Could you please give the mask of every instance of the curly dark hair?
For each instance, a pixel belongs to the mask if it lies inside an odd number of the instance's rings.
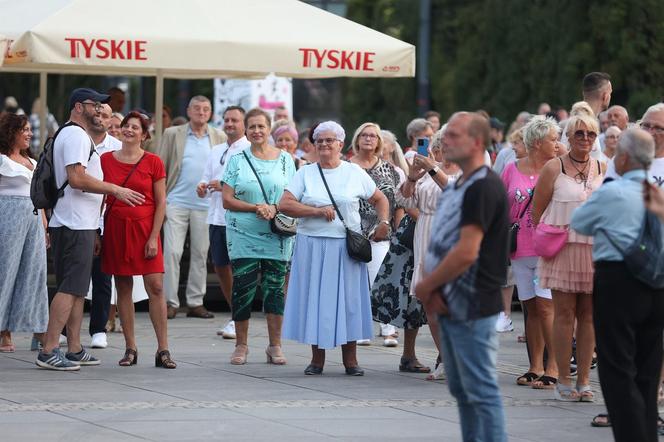
[[[13,147],[18,137],[28,122],[28,117],[25,115],[15,115],[17,114],[7,112],[0,116],[0,154],[8,155],[13,151]],[[27,149],[20,152],[22,156],[29,157]]]

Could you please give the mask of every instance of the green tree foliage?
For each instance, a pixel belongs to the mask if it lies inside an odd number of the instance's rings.
[[[614,92],[612,103],[627,106],[632,119],[639,118],[648,106],[664,98],[662,87],[664,75],[664,3],[660,0],[590,0],[586,1],[562,0],[432,0],[430,73],[432,107],[447,117],[454,111],[483,109],[505,121],[510,121],[522,110],[535,112],[539,103],[545,101],[554,106],[569,107],[581,98],[581,79],[589,71],[605,71],[611,75]],[[367,80],[347,79],[344,83],[344,119],[351,125],[372,119],[402,134],[408,121],[416,115],[416,79]],[[372,28],[417,45],[419,2],[412,0],[350,0],[347,17]]]

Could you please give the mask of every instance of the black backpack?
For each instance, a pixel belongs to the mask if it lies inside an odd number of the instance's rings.
[[[36,216],[38,209],[45,209],[48,219],[59,199],[64,195],[64,190],[69,183],[67,179],[59,188],[56,183],[54,160],[54,142],[60,131],[66,127],[73,126],[83,127],[75,123],[70,121],[59,128],[54,135],[46,140],[43,151],[40,156],[33,173],[33,177],[31,182],[30,195],[34,208],[33,212]],[[91,143],[91,148],[88,161],[94,152],[94,144]]]

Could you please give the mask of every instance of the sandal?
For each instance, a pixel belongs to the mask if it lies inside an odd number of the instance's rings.
[[[526,386],[531,386],[533,382],[539,378],[539,377],[540,376],[533,372],[526,372],[526,373],[518,377],[516,380],[517,385]]]
[[[553,390],[554,392],[554,398],[559,401],[570,402],[578,402],[580,399],[579,394],[576,389],[574,389],[570,384],[569,386],[558,382]]]
[[[444,380],[446,379],[445,374],[444,367],[442,363],[439,363],[435,368],[433,372],[428,375],[427,375],[426,379],[432,381],[440,380]]]
[[[237,344],[235,347],[233,354],[232,352],[230,363],[233,365],[242,365],[246,364],[247,359],[248,349],[247,345],[241,344]]]
[[[579,401],[582,402],[594,402],[594,394],[592,390],[591,389],[590,385],[577,385],[577,390],[579,397]]]
[[[161,367],[167,369],[176,369],[177,365],[171,358],[169,350],[163,350],[157,352],[155,358],[155,367]]]
[[[533,382],[531,386],[534,389],[538,389],[549,390],[554,388],[557,383],[557,379],[553,377],[547,375],[543,375]]]
[[[591,422],[591,426],[596,427],[611,427],[611,422],[608,413],[600,413],[593,418]]]
[[[277,365],[286,365],[287,361],[281,350],[281,346],[269,346],[265,351],[267,358],[267,363]]]
[[[126,348],[124,356],[118,363],[120,366],[127,367],[132,365],[136,365],[138,360],[137,350],[129,348]]]
[[[431,369],[423,365],[415,358],[404,358],[402,357],[400,361],[399,370],[400,372],[421,373],[430,373]]]

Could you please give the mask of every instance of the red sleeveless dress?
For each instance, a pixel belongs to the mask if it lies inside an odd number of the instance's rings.
[[[101,256],[102,270],[106,274],[123,276],[142,275],[164,272],[163,252],[160,238],[158,238],[158,255],[151,259],[145,259],[145,246],[152,230],[156,207],[154,198],[153,183],[166,177],[163,161],[156,155],[145,151],[145,156],[124,186],[145,195],[145,201],[141,206],[131,207],[109,195],[106,199],[106,208],[112,207],[110,212],[106,212]],[[101,164],[104,175],[104,181],[118,185],[122,184],[135,165],[119,162],[111,152],[101,155]]]

